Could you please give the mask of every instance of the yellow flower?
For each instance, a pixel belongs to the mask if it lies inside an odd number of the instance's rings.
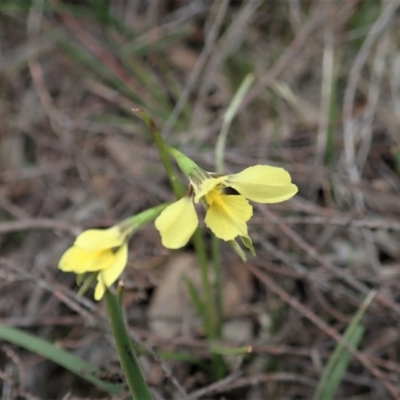
[[[127,239],[130,232],[121,230],[120,226],[115,226],[108,229],[93,229],[82,232],[76,239],[73,246],[66,251],[61,258],[59,264],[59,269],[65,272],[73,272],[77,274],[81,274],[89,272],[98,272],[97,277],[97,284],[95,290],[95,300],[101,300],[107,287],[111,286],[121,274],[127,264],[128,252]]]
[[[220,176],[193,168],[194,173],[189,176],[193,190],[186,196],[166,208],[156,219],[155,224],[161,235],[163,245],[168,248],[175,249],[182,247],[188,242],[198,225],[198,220],[193,201],[197,203],[201,200],[206,207],[205,223],[218,238],[227,241],[233,240],[238,236],[248,239],[247,223],[254,211],[248,201],[248,199],[259,203],[275,203],[287,200],[294,196],[298,191],[297,186],[291,183],[291,178],[288,172],[281,168],[264,165],[259,165],[247,168],[240,173]],[[240,194],[225,194],[226,187],[234,189]]]

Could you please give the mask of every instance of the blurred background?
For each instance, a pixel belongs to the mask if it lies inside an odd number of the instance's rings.
[[[120,381],[122,376],[102,304],[94,302],[90,291],[83,299],[76,295],[75,277],[57,270],[59,257],[70,245],[81,228],[109,226],[144,209],[174,198],[149,130],[131,109],[142,108],[151,115],[168,144],[180,149],[209,171],[214,171],[214,150],[227,107],[249,73],[256,79],[243,99],[228,135],[225,157],[226,171],[234,173],[254,164],[267,164],[286,168],[299,188],[299,194],[286,203],[256,206],[249,228],[258,255],[243,263],[227,244],[222,246],[224,320],[220,344],[228,347],[251,346],[251,354],[227,357],[225,374],[216,378],[210,372],[211,350],[182,278],[188,275],[200,290],[199,268],[191,246],[175,252],[164,249],[152,223],[131,239],[129,264],[125,271],[124,307],[132,335],[154,350],[153,356],[141,357],[143,370],[157,399],[312,399],[339,340],[352,322],[359,335],[352,342],[356,351],[340,353],[341,367],[337,367],[335,399],[367,400],[400,398],[400,240],[400,2],[380,0],[243,0],[0,0],[0,325],[22,329],[54,343],[104,370],[104,379]],[[111,396],[35,353],[0,340],[0,388],[3,399],[124,399],[124,395]],[[365,315],[355,322],[354,317],[361,308]]]

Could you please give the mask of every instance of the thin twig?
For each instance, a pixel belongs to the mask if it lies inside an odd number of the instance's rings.
[[[367,36],[355,59],[350,72],[344,96],[343,109],[343,131],[345,156],[347,168],[350,180],[354,185],[358,185],[360,181],[360,174],[355,157],[355,128],[354,123],[353,108],[356,95],[357,85],[363,67],[371,50],[377,39],[386,27],[400,5],[400,2],[389,2],[386,6],[381,14],[372,27]],[[356,208],[361,211],[364,207],[364,202],[362,193],[360,189],[355,189],[354,194]]]
[[[359,281],[348,273],[347,271],[337,267],[324,257],[318,254],[315,248],[308,243],[289,227],[278,219],[273,213],[264,207],[259,207],[260,211],[270,220],[275,222],[280,230],[288,237],[292,240],[312,259],[316,261],[324,268],[330,272],[335,276],[341,278],[342,280],[362,294],[367,295],[370,290],[367,286]],[[376,299],[379,303],[396,312],[396,314],[400,315],[400,305],[394,302],[382,294],[378,292]]]
[[[222,0],[214,21],[208,32],[203,50],[200,55],[193,70],[190,75],[183,91],[178,101],[168,119],[162,129],[160,134],[164,137],[167,137],[170,133],[178,118],[186,104],[191,93],[214,47],[217,35],[221,27],[229,2],[228,0]]]
[[[203,112],[206,97],[209,92],[216,73],[223,61],[239,47],[245,37],[244,34],[247,30],[249,25],[251,24],[252,18],[262,1],[258,0],[254,0],[249,2],[244,2],[242,8],[238,13],[237,17],[233,19],[232,23],[216,45],[217,51],[214,51],[206,68],[205,69],[199,92],[197,101],[195,105],[191,125],[193,129],[203,125],[198,123],[204,119]]]
[[[265,374],[264,373],[249,377],[238,378],[234,376],[230,376],[203,388],[189,395],[189,399],[193,400],[201,398],[206,395],[210,396],[229,392],[233,390],[249,386],[254,386],[269,382],[297,382],[307,386],[314,387],[316,384],[315,380],[299,374],[283,372]]]
[[[316,147],[316,154],[314,162],[315,171],[324,163],[328,141],[329,132],[330,112],[332,101],[332,95],[334,76],[334,35],[331,27],[326,27],[324,34],[324,49],[322,65],[321,104],[319,114],[318,129],[318,133]],[[312,175],[309,194],[315,199],[315,194],[316,180],[317,175]]]
[[[60,15],[65,25],[86,47],[89,50],[111,71],[130,88],[130,90],[138,96],[151,104],[152,100],[147,89],[144,87],[135,79],[132,76],[109,51],[102,46],[94,36],[85,29],[78,19],[71,14],[65,12],[61,12]]]
[[[392,385],[385,377],[381,371],[372,365],[370,359],[365,355],[346,343],[344,343],[341,335],[310,310],[276,284],[274,280],[269,277],[256,267],[252,265],[248,264],[247,267],[265,286],[316,326],[327,335],[332,338],[338,343],[343,343],[346,349],[350,353],[376,378],[379,379],[382,384],[388,391],[392,395],[393,399],[400,399],[400,395],[397,388]]]
[[[257,82],[253,88],[243,100],[240,108],[244,108],[255,99],[264,91],[266,86],[270,85],[280,75],[299,53],[302,47],[306,44],[307,40],[317,26],[323,23],[328,10],[320,1],[314,9],[312,17],[304,23],[303,27],[297,32],[292,42],[285,50],[282,55],[267,73]]]
[[[76,236],[81,232],[80,228],[76,226],[64,221],[44,218],[38,219],[24,219],[16,221],[4,222],[0,222],[0,234],[9,233],[28,230],[45,230],[64,231],[69,233],[74,236]]]
[[[344,217],[338,216],[336,217],[313,216],[309,216],[307,217],[286,217],[282,218],[277,221],[271,221],[272,223],[277,222],[282,222],[288,224],[325,225],[339,226],[349,229],[367,228],[373,230],[378,230],[400,231],[400,223],[393,220],[379,219],[355,219],[352,217]],[[258,219],[253,219],[256,224]]]

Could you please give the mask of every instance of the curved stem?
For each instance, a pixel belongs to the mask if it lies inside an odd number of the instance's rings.
[[[118,354],[133,400],[153,400],[151,393],[141,371],[140,367],[124,322],[122,311],[119,304],[119,300],[117,296],[110,293],[109,290],[106,290],[105,299],[109,318]]]

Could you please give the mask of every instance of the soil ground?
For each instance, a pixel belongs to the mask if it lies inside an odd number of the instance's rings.
[[[244,354],[224,357],[225,373],[215,374],[212,349],[188,295],[184,277],[189,277],[202,296],[198,264],[191,244],[178,252],[164,249],[153,223],[143,228],[130,240],[128,265],[123,275],[125,287],[123,305],[132,337],[154,351],[151,356],[140,356],[141,366],[156,399],[321,399],[383,400],[400,398],[400,10],[398,1],[347,0],[343,1],[304,0],[260,1],[153,0],[143,1],[116,0],[1,0],[0,11],[0,325],[20,329],[52,342],[104,370],[101,379],[124,382],[102,302],[94,302],[92,290],[79,298],[74,276],[57,270],[59,258],[82,229],[109,226],[150,207],[175,199],[148,128],[131,110],[140,107],[151,115],[167,143],[186,153],[207,171],[214,171],[214,152],[225,112],[244,78],[251,73],[255,78],[229,130],[225,155],[225,171],[232,174],[252,165],[265,164],[286,168],[300,192],[290,201],[272,205],[256,205],[248,228],[257,254],[243,263],[228,244],[221,243],[224,315],[219,345],[232,349],[246,346]],[[0,340],[0,388],[2,399],[126,399],[127,393],[113,397],[38,354]],[[326,399],[315,394],[329,361],[351,322],[360,335],[347,350],[339,353],[340,365],[336,370],[337,389]],[[207,248],[211,255],[211,235],[205,228]],[[353,320],[360,308],[365,313],[360,321]]]

